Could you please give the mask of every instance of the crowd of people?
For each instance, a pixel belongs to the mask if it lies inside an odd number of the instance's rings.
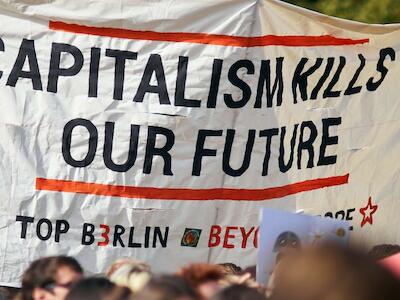
[[[2,289],[2,299],[29,300],[194,300],[248,300],[379,300],[400,299],[400,277],[381,261],[400,252],[400,245],[381,245],[374,248],[367,254],[357,250],[331,245],[320,245],[291,252],[280,259],[268,283],[264,285],[257,283],[255,279],[255,267],[244,269],[232,263],[214,265],[206,264],[193,264],[182,268],[171,274],[154,274],[149,265],[131,258],[120,259],[110,266],[106,274],[86,278],[82,268],[76,259],[66,256],[55,256],[41,258],[31,263],[22,276],[21,289]]]

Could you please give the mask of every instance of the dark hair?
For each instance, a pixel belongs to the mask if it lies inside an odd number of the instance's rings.
[[[21,296],[23,300],[32,300],[32,293],[35,288],[39,288],[43,287],[48,284],[54,283],[56,278],[57,271],[62,267],[67,267],[76,272],[83,274],[83,271],[80,265],[74,258],[67,256],[53,256],[49,257],[46,257],[33,261],[23,274],[22,279]]]
[[[197,299],[196,293],[190,285],[183,279],[177,276],[173,275],[164,275],[162,276],[154,277],[146,284],[144,288],[135,295],[135,300],[174,300],[184,297],[188,299]]]
[[[242,270],[242,268],[232,263],[222,263],[217,265],[223,269],[223,272],[227,275],[236,275],[241,274]]]
[[[115,287],[111,293],[102,298],[102,300],[129,300],[133,299],[133,295],[132,291],[128,288],[126,287],[118,286],[116,287]]]
[[[222,290],[210,299],[213,300],[265,300],[266,298],[265,296],[260,293],[255,289],[243,285],[235,284],[233,285],[228,287]]]
[[[368,254],[372,259],[376,260],[380,260],[386,258],[395,254],[400,253],[400,245],[392,244],[381,244],[375,246],[370,250]]]
[[[1,286],[0,287],[0,299],[13,299],[19,294],[20,290],[21,289],[11,287]]]
[[[81,280],[72,287],[65,300],[82,300],[80,299],[89,300],[97,300],[106,299],[106,297],[111,295],[116,289],[116,285],[109,280],[105,278],[99,277],[92,277]]]

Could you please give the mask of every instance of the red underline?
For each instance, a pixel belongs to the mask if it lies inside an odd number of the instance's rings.
[[[370,39],[361,39],[339,38],[330,35],[312,36],[284,36],[270,35],[250,37],[200,33],[168,32],[143,31],[115,28],[97,27],[93,27],[75,24],[68,24],[63,22],[53,21],[49,21],[49,26],[50,30],[63,31],[72,33],[83,34],[137,40],[141,40],[179,43],[179,42],[203,44],[226,46],[243,47],[283,46],[297,47],[312,46],[337,46],[356,45],[368,43]]]
[[[36,178],[36,190],[62,192],[103,196],[144,199],[167,200],[224,200],[247,201],[261,201],[279,198],[299,193],[309,191],[346,184],[348,184],[349,174],[341,176],[315,179],[281,186],[263,189],[231,189],[225,188],[203,189],[175,188],[162,188],[113,185],[56,179]]]

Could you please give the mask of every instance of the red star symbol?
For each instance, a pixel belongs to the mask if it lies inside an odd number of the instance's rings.
[[[361,223],[361,227],[368,223],[372,225],[373,223],[373,214],[377,211],[378,207],[378,205],[372,205],[372,199],[373,198],[369,197],[368,203],[366,207],[360,208],[360,212],[363,217],[363,219]]]

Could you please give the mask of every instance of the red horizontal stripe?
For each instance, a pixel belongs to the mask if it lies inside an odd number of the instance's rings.
[[[308,191],[346,184],[348,184],[349,174],[340,176],[309,180],[283,186],[263,189],[231,189],[225,188],[203,189],[175,188],[161,188],[114,185],[65,180],[38,178],[36,180],[36,190],[63,192],[117,197],[147,199],[168,200],[225,200],[248,201],[260,201],[273,199]]]
[[[234,36],[214,34],[198,33],[168,32],[142,31],[116,28],[96,27],[92,27],[74,24],[69,24],[50,20],[49,25],[50,30],[56,30],[74,33],[127,39],[169,42],[180,42],[215,45],[225,46],[246,47],[279,46],[290,46],[294,47],[307,46],[334,46],[355,45],[368,43],[370,39],[359,39],[339,38],[328,35],[316,36],[284,36],[270,35],[250,37]]]

